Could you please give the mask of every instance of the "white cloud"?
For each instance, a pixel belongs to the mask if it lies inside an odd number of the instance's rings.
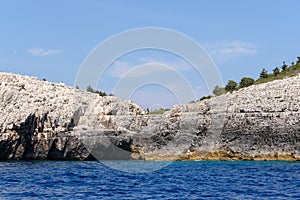
[[[143,57],[145,58],[140,58],[139,61],[144,64],[145,63],[160,63],[160,64],[168,66],[176,70],[188,70],[192,68],[192,66],[184,60],[180,58],[179,58],[174,61],[169,61],[169,62],[157,60],[151,58]]]
[[[116,77],[121,77],[127,73],[127,72],[131,71],[130,75],[128,76],[134,77],[144,75],[148,75],[155,72],[165,71],[169,71],[173,70],[178,71],[184,71],[189,70],[194,68],[188,63],[184,60],[180,58],[170,61],[163,61],[151,58],[152,57],[143,57],[138,60],[138,64],[131,64],[130,62],[126,61],[116,61],[110,66],[108,71],[111,76]],[[148,65],[148,68],[136,69],[144,65]]]
[[[129,63],[120,61],[115,61],[109,68],[109,74],[114,77],[121,77],[132,68]]]
[[[220,42],[209,42],[204,44],[204,46],[210,55],[220,61],[225,61],[233,59],[240,56],[247,55],[252,55],[256,53],[256,50],[252,44],[246,42],[240,41],[224,41]]]
[[[41,48],[29,48],[31,49],[27,49],[27,53],[28,53],[34,56],[51,56],[59,54],[63,51],[59,49],[48,49],[48,50]]]
[[[111,67],[109,68],[109,72],[111,76],[121,78],[119,77],[124,77],[124,74],[127,78],[132,77],[136,77],[147,76],[151,74],[160,72],[165,71],[171,71],[171,69],[161,63],[155,63],[135,65],[131,65],[128,63],[127,62],[115,61]]]

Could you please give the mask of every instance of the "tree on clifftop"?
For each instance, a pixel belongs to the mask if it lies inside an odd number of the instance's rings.
[[[250,86],[250,85],[254,84],[255,80],[249,77],[245,77],[243,78],[242,78],[239,85],[241,88]]]
[[[237,87],[237,83],[235,81],[231,80],[230,79],[225,87],[225,90],[228,91],[232,91]]]
[[[279,68],[277,67],[273,69],[273,73],[275,76],[279,74],[280,72]]]
[[[100,95],[101,96],[106,96],[108,95],[104,92],[98,90],[94,90],[90,84],[87,88],[87,92],[95,93]],[[111,93],[110,96],[113,96]]]
[[[93,92],[95,92],[91,85],[89,85],[86,90],[87,90],[87,92],[95,93]]]
[[[283,72],[287,69],[288,65],[287,66],[285,61],[284,60],[282,67],[281,68]]]
[[[267,71],[264,67],[262,71],[260,74],[260,78],[267,78],[268,76],[268,75]]]
[[[214,91],[213,89],[213,94],[217,96],[221,95],[225,93],[226,93],[226,92],[225,88],[219,87],[220,86],[215,86]]]

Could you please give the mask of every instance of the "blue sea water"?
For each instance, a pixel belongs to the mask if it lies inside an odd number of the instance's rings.
[[[62,162],[48,161],[20,161],[16,162],[0,162],[0,199],[300,199],[300,162],[267,161],[215,161],[183,162],[175,162],[159,170],[148,173],[128,173],[110,168],[100,162],[92,162],[66,161]],[[157,166],[162,166],[166,163],[160,162],[113,161],[112,162],[125,168],[129,166],[134,162],[138,167]]]

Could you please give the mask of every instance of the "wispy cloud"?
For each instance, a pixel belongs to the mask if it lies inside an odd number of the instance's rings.
[[[121,61],[115,61],[109,69],[109,74],[114,77],[122,77],[125,73],[129,71],[133,68],[129,63]]]
[[[110,67],[109,72],[111,76],[121,78],[119,77],[123,77],[126,73],[126,77],[138,77],[147,75],[159,72],[166,71],[172,70],[170,69],[164,65],[160,63],[152,63],[149,65],[145,66],[144,64],[136,65],[130,65],[129,63],[120,61],[115,61],[113,65]]]
[[[256,48],[255,50],[254,45],[246,42],[240,41],[224,41],[220,42],[210,42],[204,43],[204,46],[210,55],[214,58],[220,61],[225,61],[233,59],[239,57],[239,56],[252,55],[256,53]]]
[[[31,49],[27,49],[27,53],[28,53],[34,56],[53,56],[61,53],[63,51],[59,49],[46,49],[48,50],[41,48],[29,48]]]
[[[180,58],[177,59],[172,61],[165,61],[153,59],[154,58],[142,57],[144,58],[140,58],[139,61],[144,64],[147,63],[160,63],[160,64],[168,66],[176,70],[188,70],[192,68],[192,66],[188,63],[182,59]]]

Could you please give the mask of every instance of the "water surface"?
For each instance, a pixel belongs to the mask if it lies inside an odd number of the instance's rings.
[[[18,162],[0,162],[0,199],[55,199],[59,198],[72,199],[189,199],[289,199],[300,199],[300,162],[290,162],[274,161],[270,162],[256,161],[210,161],[188,162],[175,162],[159,170],[149,173],[127,173],[115,170],[108,167],[99,162],[86,162],[66,161],[62,162],[46,161],[20,161]],[[147,167],[150,165],[165,165],[161,162],[140,162],[135,163],[141,167]],[[131,166],[127,161],[112,161],[116,164],[126,167]]]

